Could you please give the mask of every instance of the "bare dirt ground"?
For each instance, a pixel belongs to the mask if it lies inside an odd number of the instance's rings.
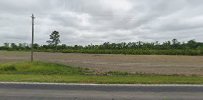
[[[35,53],[35,60],[40,61],[52,62],[65,64],[70,65],[76,67],[82,67],[89,68],[96,71],[97,72],[120,71],[134,73],[139,73],[158,74],[165,74],[170,75],[174,74],[193,75],[198,75],[203,76],[203,56],[168,56],[162,55],[164,56],[156,55],[118,55],[88,54],[84,54],[54,53],[49,53],[37,52],[39,53]],[[0,63],[12,62],[27,61],[30,59],[30,53],[28,52],[13,52],[1,51],[0,54]]]

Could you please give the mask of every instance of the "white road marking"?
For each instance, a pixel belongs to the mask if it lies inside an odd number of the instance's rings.
[[[23,84],[27,85],[25,84],[30,85],[62,85],[60,86],[66,85],[85,86],[144,86],[148,87],[147,86],[153,87],[153,86],[157,87],[161,86],[159,87],[167,87],[176,86],[181,87],[181,86],[185,87],[183,86],[196,87],[203,87],[203,84],[96,84],[80,83],[50,83],[34,82],[0,82],[0,84]]]

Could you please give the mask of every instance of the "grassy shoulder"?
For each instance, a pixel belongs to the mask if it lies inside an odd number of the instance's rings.
[[[153,75],[137,74],[133,74],[135,75],[125,73],[113,72],[106,73],[101,75],[97,75],[93,72],[87,69],[77,68],[72,67],[64,65],[57,64],[53,64],[38,62],[32,63],[24,62],[22,63],[21,63],[0,64],[0,81],[15,82],[45,82],[66,83],[88,83],[109,84],[203,84],[203,77],[197,76],[185,76],[173,75],[169,76],[165,75]]]

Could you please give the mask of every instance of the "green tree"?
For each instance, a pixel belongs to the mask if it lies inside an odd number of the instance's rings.
[[[172,45],[173,49],[178,49],[176,48],[180,47],[180,43],[177,39],[173,39],[172,41]]]
[[[4,46],[1,47],[1,50],[8,50],[9,49],[9,45],[11,44],[8,43],[4,43]]]
[[[60,35],[58,31],[53,31],[50,36],[50,40],[47,41],[47,43],[51,46],[55,47],[56,51],[57,50],[57,46],[60,42]]]
[[[33,47],[36,51],[37,50],[40,48],[40,45],[36,43],[34,45],[33,43]]]
[[[194,40],[190,40],[190,42],[189,40],[187,44],[190,49],[196,49],[198,47],[198,43]]]
[[[18,47],[15,43],[11,43],[11,46],[12,50],[17,50],[18,48]]]
[[[4,47],[9,48],[9,45],[11,44],[7,43],[4,43]]]

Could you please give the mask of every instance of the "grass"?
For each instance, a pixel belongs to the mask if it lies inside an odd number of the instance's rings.
[[[76,68],[64,65],[51,63],[33,62],[35,63],[27,62],[23,62],[21,63],[17,63],[1,64],[0,67],[0,74],[13,74],[20,75],[18,74],[31,75],[29,74],[36,75],[82,75],[90,73],[88,69],[86,69]]]
[[[27,62],[22,62],[24,63],[18,63],[0,64],[0,81],[15,82],[45,82],[66,83],[88,83],[109,84],[203,84],[203,77],[199,76],[190,76],[170,75],[172,76],[164,75],[157,75],[137,74],[130,74],[123,72],[110,72],[103,74],[99,75],[93,74],[95,73],[87,69],[77,68],[64,65],[38,62],[31,63]]]

